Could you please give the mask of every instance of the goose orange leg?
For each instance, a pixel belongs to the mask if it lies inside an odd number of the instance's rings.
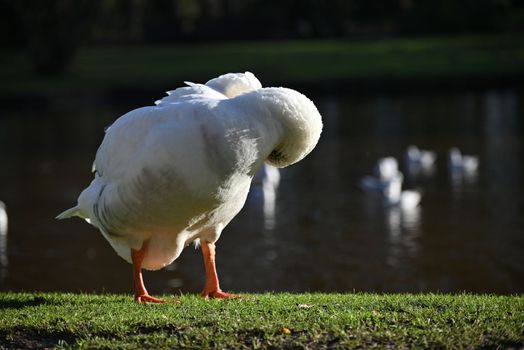
[[[201,294],[202,297],[206,298],[223,298],[227,299],[236,298],[240,298],[240,296],[223,292],[220,287],[218,277],[216,270],[215,259],[215,243],[210,243],[202,239],[201,242],[201,248],[203,256],[206,276],[205,286]]]
[[[141,268],[142,264],[148,245],[149,241],[144,241],[144,242],[140,250],[131,249],[131,256],[133,264],[133,273],[135,289],[135,294],[134,298],[136,303],[141,304],[156,303],[175,302],[179,302],[176,300],[166,300],[157,298],[150,296],[145,287],[142,274]]]

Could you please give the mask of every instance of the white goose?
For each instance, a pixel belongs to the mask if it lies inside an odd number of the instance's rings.
[[[133,264],[135,284],[135,299],[137,303],[166,302],[147,294],[140,269],[157,270],[173,262],[181,253],[184,247],[199,238],[205,263],[206,281],[201,296],[223,298],[237,297],[221,290],[215,266],[215,244],[224,228],[243,207],[253,176],[265,162],[282,168],[299,161],[312,151],[319,139],[322,127],[321,117],[313,102],[299,92],[285,88],[263,88],[253,74],[247,73],[226,74],[203,84],[193,84],[170,92],[154,106],[139,108],[120,117],[108,130],[96,155],[94,180],[80,195],[76,206],[58,215],[58,219],[79,216],[98,228],[120,257]]]

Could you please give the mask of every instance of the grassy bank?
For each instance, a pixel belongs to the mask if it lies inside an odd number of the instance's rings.
[[[78,348],[243,348],[480,348],[524,348],[524,296],[451,295],[301,294],[263,294],[245,295],[243,299],[227,301],[213,300],[207,301],[195,296],[181,296],[181,304],[171,304],[144,306],[134,304],[130,296],[108,295],[34,294],[0,293],[0,347],[13,348],[73,347]]]
[[[179,86],[184,79],[201,82],[224,72],[250,70],[257,74],[264,83],[303,86],[336,83],[340,86],[354,83],[358,86],[389,84],[456,82],[464,84],[498,80],[515,82],[524,77],[524,40],[518,36],[466,36],[446,38],[420,38],[367,41],[317,41],[249,42],[168,46],[86,47],[81,50],[67,75],[57,78],[41,78],[33,75],[30,60],[23,52],[0,51],[0,74],[2,81],[0,92],[4,96],[25,94],[50,96],[111,91],[117,89],[165,89]]]

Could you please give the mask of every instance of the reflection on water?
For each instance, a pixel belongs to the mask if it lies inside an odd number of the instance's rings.
[[[269,267],[277,257],[277,252],[275,248],[277,244],[277,240],[274,232],[277,220],[277,202],[278,190],[280,182],[280,173],[279,169],[269,165],[264,165],[262,169],[256,174],[251,187],[248,205],[262,208],[263,222],[262,238],[261,241],[263,245],[257,253],[258,257],[258,263]]]
[[[217,246],[217,261],[222,287],[236,291],[347,291],[416,292],[420,291],[524,293],[524,254],[523,125],[522,121],[524,94],[514,90],[495,90],[484,92],[461,92],[367,96],[312,96],[324,118],[324,131],[317,149],[301,163],[279,171],[267,167],[254,184],[244,209],[225,230]],[[0,290],[48,290],[130,292],[132,288],[131,267],[116,255],[97,231],[80,220],[54,221],[56,214],[72,205],[78,194],[91,180],[90,166],[106,125],[135,105],[110,110],[55,111],[51,113],[5,111],[0,118],[0,196],[9,210],[9,250],[6,231],[0,231]],[[361,178],[370,173],[377,159],[388,156],[401,160],[398,170],[404,174],[402,188],[422,193],[420,205],[408,208],[396,205],[385,205],[381,193],[367,194],[358,187]],[[150,292],[198,292],[203,286],[203,269],[200,251],[188,247],[176,262],[163,270],[144,274]],[[463,153],[478,155],[480,164],[472,175],[463,170],[454,175],[447,162],[448,151],[455,146]],[[428,171],[412,168],[405,158],[409,145],[436,152],[436,160]]]
[[[275,227],[276,213],[276,203],[278,188],[280,181],[280,173],[278,169],[272,166],[266,165],[262,168],[263,176],[262,182],[263,200],[264,225],[265,231],[273,231]]]
[[[8,265],[7,244],[8,220],[7,212],[6,211],[5,204],[0,200],[0,285],[3,285],[6,278],[8,274]]]
[[[387,264],[395,267],[399,266],[401,257],[406,256],[410,258],[415,258],[418,252],[418,246],[417,239],[420,232],[420,207],[403,208],[398,206],[389,208],[386,214],[387,223],[386,224],[388,234],[389,242],[388,252],[386,260]]]

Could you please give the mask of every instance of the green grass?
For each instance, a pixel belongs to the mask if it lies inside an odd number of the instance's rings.
[[[423,294],[419,295],[335,294],[250,294],[239,300],[204,300],[196,296],[181,296],[181,304],[135,305],[130,296],[117,295],[0,293],[0,348],[56,347],[63,348],[119,348],[123,349],[142,348],[187,348],[191,349],[216,348],[425,348],[524,348],[524,296],[456,295]]]
[[[325,41],[248,42],[165,46],[87,47],[80,51],[74,64],[67,75],[59,78],[40,78],[33,75],[30,62],[27,56],[20,52],[0,51],[0,75],[2,79],[0,94],[41,94],[48,95],[101,92],[117,88],[162,88],[179,86],[184,79],[201,82],[224,72],[250,70],[259,76],[263,82],[288,85],[293,84],[312,85],[335,81],[348,83],[370,79],[378,82],[480,79],[517,79],[524,76],[524,40],[519,36],[470,36],[443,38],[422,38],[364,41],[329,40]]]

